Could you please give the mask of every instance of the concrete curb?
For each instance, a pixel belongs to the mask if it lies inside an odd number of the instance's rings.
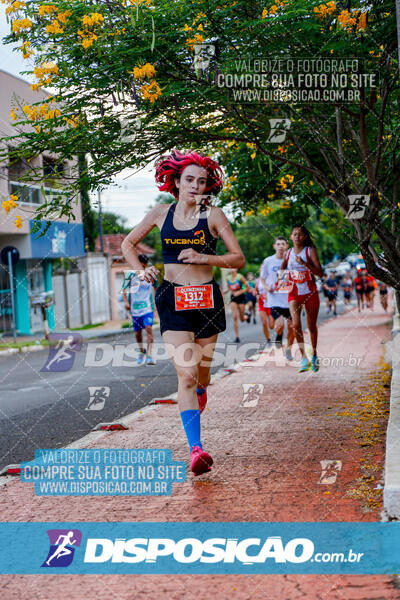
[[[103,338],[117,336],[123,334],[133,334],[134,332],[132,327],[115,330],[109,330],[94,332],[87,330],[72,332],[70,333],[78,333],[82,338],[84,342],[99,338]],[[36,345],[22,346],[19,348],[10,348],[2,350],[0,349],[0,357],[5,356],[9,356],[15,354],[33,352],[41,350],[47,350],[49,346],[44,346],[40,344],[34,344]],[[159,322],[153,326],[153,329],[159,329]]]
[[[392,340],[391,344],[392,368],[392,375],[390,399],[390,413],[387,430],[385,466],[385,477],[383,498],[384,504],[384,509],[389,519],[400,519],[400,337],[398,334],[400,331],[400,316],[396,312],[393,319]]]

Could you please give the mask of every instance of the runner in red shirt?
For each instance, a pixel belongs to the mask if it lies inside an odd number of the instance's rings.
[[[358,271],[356,276],[354,280],[354,285],[356,293],[358,309],[358,312],[361,312],[362,308],[363,310],[365,306],[364,300],[365,298],[365,294],[364,279],[360,271]]]

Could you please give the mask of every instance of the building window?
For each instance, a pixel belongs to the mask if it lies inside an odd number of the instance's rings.
[[[64,176],[64,164],[48,157],[43,156],[43,174],[45,179],[50,179]]]
[[[18,159],[8,165],[8,172],[10,180],[17,180],[23,177],[30,170],[31,166],[26,159]]]
[[[12,180],[10,183],[11,190],[11,194],[14,194],[18,196],[20,202],[37,205],[42,203],[43,190],[46,197],[45,200],[51,202],[55,202],[59,201],[65,202],[69,195],[64,191],[43,186],[41,187],[30,185],[26,185]]]
[[[35,186],[26,185],[15,181],[10,181],[11,190],[11,194],[14,194],[18,196],[20,202],[31,204],[40,204],[42,200],[41,199],[41,195],[40,188]]]

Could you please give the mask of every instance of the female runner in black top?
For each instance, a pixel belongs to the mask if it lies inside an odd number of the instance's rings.
[[[123,255],[132,268],[140,270],[141,266],[135,246],[155,227],[160,229],[166,278],[157,290],[155,299],[160,319],[160,329],[178,376],[178,391],[177,398],[183,424],[188,439],[191,455],[191,468],[195,475],[209,471],[213,460],[207,452],[203,451],[200,438],[200,411],[204,409],[207,399],[206,390],[210,377],[210,368],[218,333],[226,329],[224,305],[221,293],[212,276],[212,266],[241,269],[245,263],[244,256],[234,235],[228,220],[220,208],[212,206],[205,206],[200,202],[205,195],[218,194],[223,185],[223,174],[219,165],[210,158],[194,152],[183,154],[175,149],[170,155],[162,158],[156,165],[156,179],[160,190],[172,193],[178,201],[172,204],[160,204],[149,211],[140,224],[129,233],[122,245]],[[214,253],[218,235],[222,238],[229,253],[219,256]],[[150,282],[157,279],[158,270],[152,266],[145,269],[144,278]]]

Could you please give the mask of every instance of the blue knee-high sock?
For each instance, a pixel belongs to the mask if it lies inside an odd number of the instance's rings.
[[[180,413],[182,421],[191,451],[194,446],[200,446],[202,449],[202,445],[200,439],[200,410],[187,410]]]

